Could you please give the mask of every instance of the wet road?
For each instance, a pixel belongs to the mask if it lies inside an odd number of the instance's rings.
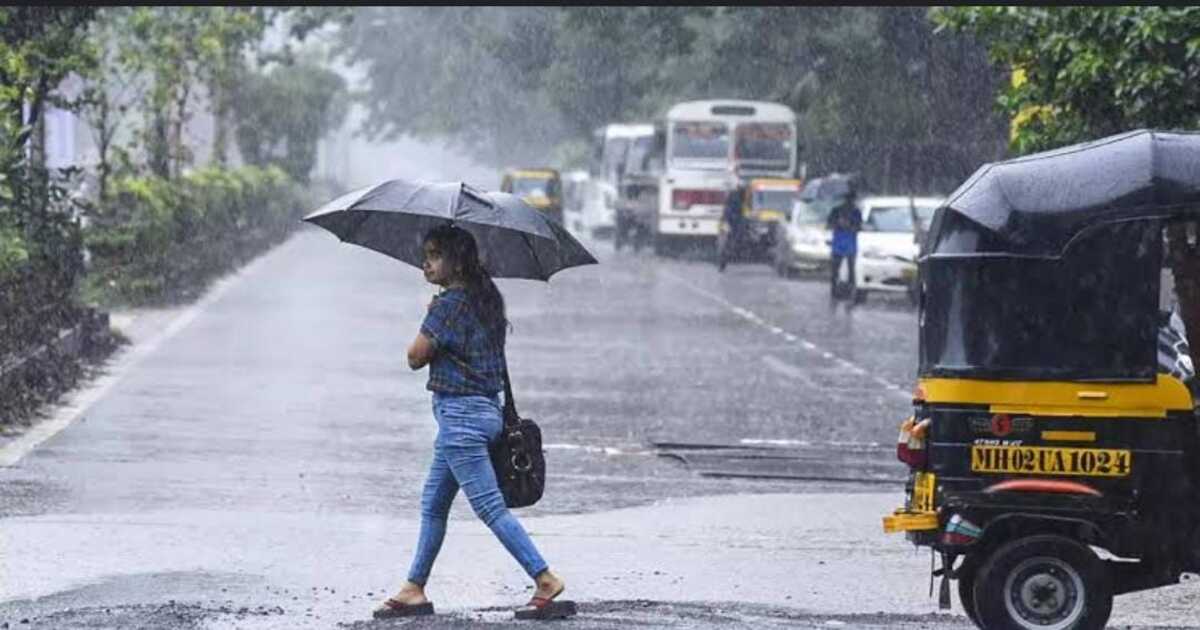
[[[507,351],[520,410],[543,425],[551,477],[545,500],[520,514],[570,577],[584,613],[570,627],[837,625],[868,628],[965,627],[963,617],[939,616],[926,596],[928,562],[897,538],[879,535],[879,516],[898,501],[901,470],[891,451],[897,424],[907,415],[915,365],[915,315],[902,298],[831,307],[825,283],[777,278],[766,266],[734,265],[720,275],[711,263],[613,252],[608,242],[589,242],[603,264],[562,272],[550,284],[501,280],[514,328]],[[385,627],[365,620],[378,598],[398,585],[415,539],[418,492],[434,436],[424,372],[408,371],[403,356],[434,291],[415,269],[308,228],[215,289],[194,308],[142,316],[129,329],[134,340],[89,390],[76,394],[52,419],[68,426],[0,473],[0,627]],[[431,592],[451,614],[416,627],[453,627],[504,620],[504,606],[526,598],[522,578],[460,499]],[[740,591],[714,579],[705,562],[739,570]],[[1193,588],[1158,608],[1160,617],[1185,609]],[[817,541],[789,550],[811,526]]]

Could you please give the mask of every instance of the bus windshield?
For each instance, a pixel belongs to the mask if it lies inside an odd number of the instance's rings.
[[[790,165],[793,148],[792,131],[790,125],[779,123],[741,123],[736,130],[735,156],[739,161],[772,168],[787,169]]]
[[[676,122],[673,127],[672,149],[671,153],[672,158],[681,159],[721,160],[727,159],[729,150],[729,133],[728,126],[721,122],[701,122]]]

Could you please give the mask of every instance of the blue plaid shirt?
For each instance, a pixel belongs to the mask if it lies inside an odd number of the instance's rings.
[[[437,351],[429,366],[429,379],[426,388],[431,391],[457,395],[493,395],[503,390],[504,342],[502,329],[499,344],[494,343],[478,318],[465,289],[451,288],[442,293],[428,312],[419,331],[432,341]]]

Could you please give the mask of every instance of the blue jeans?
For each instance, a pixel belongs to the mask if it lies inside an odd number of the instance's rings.
[[[475,513],[490,529],[531,578],[545,570],[548,566],[521,525],[505,505],[489,455],[488,444],[500,434],[503,424],[502,409],[498,396],[456,396],[433,392],[433,411],[438,424],[433,459],[422,495],[421,527],[416,551],[408,576],[409,581],[424,586],[444,539],[450,507],[459,487],[463,489]]]

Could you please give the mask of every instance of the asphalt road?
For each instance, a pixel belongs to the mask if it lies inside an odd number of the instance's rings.
[[[550,478],[546,498],[520,515],[569,582],[582,614],[562,627],[767,627],[964,628],[967,622],[928,599],[928,557],[879,532],[879,517],[899,501],[902,465],[894,461],[892,442],[908,408],[915,367],[915,314],[902,297],[833,304],[819,279],[781,280],[765,265],[733,265],[722,274],[709,261],[613,252],[608,242],[589,242],[602,264],[563,272],[549,283],[501,280],[513,324],[508,353],[519,408],[544,426]],[[369,619],[369,610],[401,580],[415,541],[418,498],[434,432],[424,372],[408,371],[403,356],[434,290],[415,269],[308,228],[218,286],[192,308],[117,315],[133,343],[32,433],[0,448],[0,596],[0,628],[259,628],[390,627]],[[524,578],[460,499],[430,589],[443,614],[412,627],[508,625],[508,609],[528,597]],[[1143,612],[1117,614],[1135,625],[1193,623],[1197,591],[1189,584],[1141,600]]]

